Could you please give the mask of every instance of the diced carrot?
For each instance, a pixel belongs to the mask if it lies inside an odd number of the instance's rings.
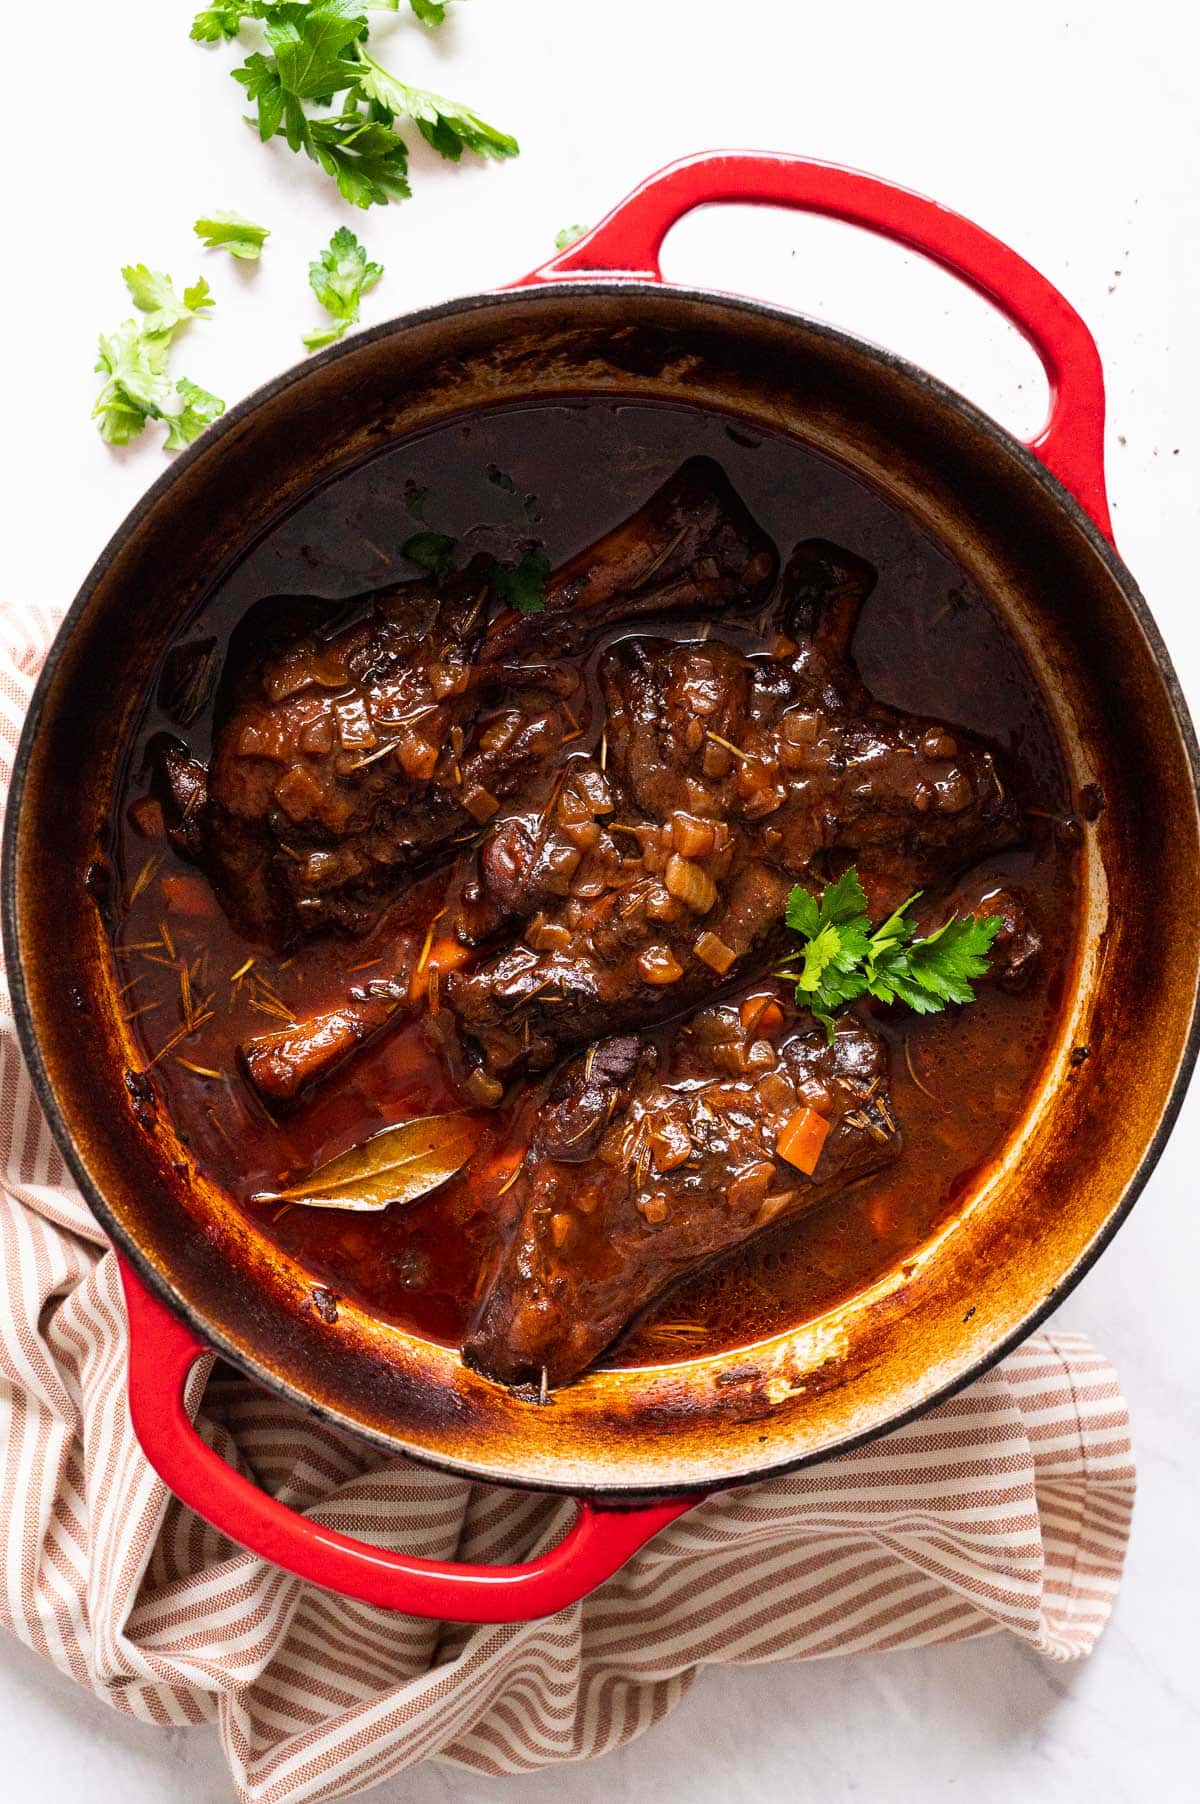
[[[215,913],[217,905],[212,891],[200,878],[190,875],[173,875],[162,878],[161,885],[163,900],[167,909],[176,914],[192,917],[207,917]]]
[[[466,962],[471,956],[471,950],[452,937],[447,936],[433,941],[427,963],[441,971],[449,971],[457,968]]]
[[[803,1107],[791,1115],[777,1137],[775,1150],[779,1156],[810,1177],[814,1173],[830,1129],[830,1122],[811,1108]]]
[[[740,1013],[741,1026],[745,1033],[768,1038],[781,1030],[784,1020],[782,1009],[774,997],[759,995],[748,996],[741,1004]]]

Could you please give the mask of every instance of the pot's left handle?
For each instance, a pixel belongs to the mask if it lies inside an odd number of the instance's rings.
[[[631,1509],[602,1508],[583,1500],[571,1530],[555,1548],[523,1565],[475,1566],[409,1557],[360,1542],[286,1508],[236,1472],[199,1438],[183,1406],[184,1383],[192,1365],[209,1350],[120,1260],[119,1265],[127,1303],[130,1336],[129,1391],[132,1424],[148,1460],[175,1495],[228,1538],[311,1583],[373,1605],[426,1618],[481,1623],[519,1622],[550,1615],[587,1596],[650,1538],[701,1499],[673,1499]]]

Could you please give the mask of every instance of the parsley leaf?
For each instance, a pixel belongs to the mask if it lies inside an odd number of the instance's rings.
[[[99,432],[106,443],[122,446],[141,433],[148,418],[158,417],[163,403],[170,400],[170,385],[166,372],[169,338],[148,336],[130,319],[110,335],[101,335],[96,369],[107,377],[94,406],[92,416],[99,421]]]
[[[445,22],[447,0],[408,0],[412,11],[419,21],[428,26],[437,26]]]
[[[554,241],[556,250],[560,252],[568,248],[586,233],[589,228],[579,224],[573,224],[560,229],[556,235]]]
[[[281,4],[268,7],[264,15],[264,34],[274,53],[275,72],[284,91],[297,99],[308,99],[330,104],[333,96],[348,87],[355,78],[355,66],[349,52],[356,39],[365,34],[367,26],[359,0],[313,0],[309,5]]]
[[[851,866],[840,878],[825,886],[820,901],[799,884],[790,892],[786,907],[786,920],[788,925],[811,939],[827,926],[839,926],[853,922],[867,926],[867,901],[855,868]]]
[[[309,122],[304,149],[335,182],[344,199],[361,208],[409,197],[411,190],[408,180],[407,146],[388,125],[363,118],[355,111]]]
[[[193,440],[224,408],[223,401],[184,378],[174,385],[167,370],[173,335],[193,318],[204,317],[213,305],[210,287],[202,277],[178,296],[171,278],[141,264],[124,267],[122,276],[142,319],[125,321],[114,333],[100,336],[96,369],[106,377],[92,412],[104,442],[124,446],[143,431],[148,420],[163,420],[168,426],[164,449],[178,449]]]
[[[231,3],[211,6],[198,12],[193,19],[190,35],[194,41],[210,43],[234,39],[238,36],[243,19],[251,12],[250,6]]]
[[[368,261],[365,249],[350,229],[342,226],[332,235],[329,246],[309,266],[309,281],[319,301],[331,318],[331,324],[306,334],[303,342],[311,351],[341,339],[349,327],[358,322],[361,297],[378,283],[384,272],[383,265]]]
[[[257,261],[260,257],[265,239],[270,235],[269,229],[252,223],[235,212],[216,211],[194,221],[193,230],[207,249],[223,248],[239,260]]]
[[[451,566],[452,556],[456,541],[443,533],[432,531],[423,531],[412,536],[401,545],[401,552],[404,557],[435,578],[445,577]]]
[[[164,448],[168,450],[182,449],[189,444],[214,420],[226,410],[224,401],[186,378],[180,378],[176,385],[176,393],[183,405],[175,411],[162,414],[168,427]]]
[[[936,1012],[949,1003],[963,1004],[974,1000],[970,981],[987,973],[989,966],[988,953],[1001,924],[999,917],[952,917],[928,937],[903,940],[896,938],[882,944],[873,960],[870,984],[871,992],[888,1002],[892,992],[920,1012]]]
[[[412,120],[432,147],[448,160],[459,161],[464,147],[483,157],[506,158],[519,154],[518,141],[484,121],[472,110],[429,91],[404,84],[391,75],[359,44],[357,48],[358,69],[357,80],[360,91],[391,119],[398,115]]]
[[[551,570],[550,560],[540,548],[529,549],[516,563],[499,562],[491,576],[491,588],[494,596],[503,604],[524,615],[539,613],[545,609],[546,586]]]
[[[798,884],[789,894],[785,914],[786,924],[804,937],[806,945],[778,974],[795,982],[797,997],[825,1027],[832,1044],[835,1010],[867,993],[888,1005],[898,1000],[919,1013],[939,1012],[949,1003],[964,1004],[973,1001],[972,980],[987,974],[990,948],[1002,924],[999,917],[953,916],[929,935],[918,937],[908,912],[920,896],[915,894],[873,931],[870,927],[866,897],[854,866],[816,896]]]
[[[145,264],[125,266],[121,273],[135,306],[146,315],[142,329],[147,334],[171,333],[178,325],[212,308],[213,302],[209,285],[203,277],[184,291],[182,298],[177,295],[171,277],[150,270]]]
[[[265,143],[280,131],[285,102],[284,91],[274,59],[260,52],[249,55],[243,64],[231,71],[232,78],[244,87],[248,98],[257,104],[259,138]]]

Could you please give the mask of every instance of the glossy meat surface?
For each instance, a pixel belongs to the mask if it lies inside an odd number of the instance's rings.
[[[772,656],[748,656],[728,641],[628,637],[604,654],[599,673],[604,699],[608,768],[587,773],[597,801],[575,807],[580,778],[568,776],[551,807],[506,821],[484,849],[480,882],[481,919],[524,920],[522,937],[449,982],[446,999],[492,1076],[544,1070],[565,1047],[694,1008],[723,984],[762,969],[787,946],[781,916],[791,883],[814,879],[819,860],[859,861],[876,897],[892,905],[1020,838],[1020,817],[998,778],[990,751],[968,734],[873,703],[848,655],[849,640],[872,577],[865,565],[819,540],[797,546],[784,577],[778,636]]]
[[[843,852],[859,859],[865,871],[893,875],[912,890],[949,877],[984,854],[1017,842],[1020,819],[997,774],[991,752],[967,732],[885,708],[867,695],[846,650],[856,608],[865,594],[865,581],[837,580],[826,550],[801,546],[790,563],[789,632],[778,641],[771,658],[749,658],[727,643],[629,639],[610,652],[602,670],[613,772],[641,809],[660,818],[677,808],[739,825],[748,848],[799,879],[822,853]]]
[[[534,1121],[522,1172],[504,1200],[508,1236],[463,1350],[468,1363],[505,1385],[561,1385],[588,1366],[647,1304],[680,1276],[900,1155],[901,1137],[889,1104],[885,1049],[869,1027],[852,1017],[841,1020],[833,1047],[807,1015],[774,1011],[779,1027],[772,1038],[744,1005],[712,1007],[669,1036],[662,1049],[633,1035],[604,1040],[562,1070]],[[811,1178],[779,1156],[775,1143],[787,1120],[801,1107],[812,1108],[829,1122],[828,1136]]]
[[[463,1031],[478,1044],[486,1069],[498,1076],[547,1069],[561,1050],[618,1030],[666,1018],[704,1000],[718,984],[769,959],[772,947],[780,946],[788,880],[764,861],[747,857],[735,834],[725,825],[680,815],[662,821],[646,820],[591,763],[579,762],[579,771],[565,780],[552,809],[509,826],[482,854],[480,893],[524,914],[523,935],[480,964],[450,977],[445,996]]]
[[[231,656],[201,822],[191,824],[192,854],[206,859],[233,918],[247,932],[275,947],[332,927],[360,934],[406,874],[478,829],[539,770],[553,762],[575,716],[561,705],[579,688],[579,676],[553,663],[619,617],[753,603],[774,576],[776,557],[715,465],[693,459],[627,522],[562,568],[548,584],[543,613],[499,617],[490,629],[493,563],[483,557],[439,581],[421,580],[366,598],[366,615],[332,633],[322,625],[329,608],[295,599],[266,605]]]

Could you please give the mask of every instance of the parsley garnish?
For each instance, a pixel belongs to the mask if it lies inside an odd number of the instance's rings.
[[[235,259],[253,261],[259,260],[265,239],[270,235],[269,229],[248,221],[235,212],[217,211],[194,222],[193,230],[207,249],[226,249]]]
[[[555,236],[555,246],[557,251],[562,252],[586,234],[589,228],[579,224],[573,224],[560,229]]]
[[[866,899],[856,868],[851,867],[817,897],[800,885],[792,889],[786,906],[786,924],[805,937],[805,946],[779,973],[796,984],[796,998],[824,1025],[831,1044],[835,1035],[834,1011],[866,993],[889,1005],[898,1000],[919,1013],[939,1012],[949,1003],[965,1004],[975,1000],[970,980],[986,975],[989,965],[987,954],[1003,923],[999,917],[953,916],[929,935],[919,936],[908,914],[921,892],[914,894],[878,927],[871,930]]]
[[[414,534],[401,545],[401,554],[428,574],[439,579],[445,576],[451,568],[455,540],[442,533],[430,530]]]
[[[102,438],[109,444],[124,445],[142,433],[149,419],[167,423],[166,449],[180,449],[197,437],[204,427],[224,411],[225,402],[183,377],[174,383],[168,372],[169,351],[175,334],[193,318],[205,317],[213,305],[210,287],[202,277],[178,296],[171,278],[141,264],[124,267],[121,274],[142,320],[126,320],[114,333],[100,336],[96,369],[107,378],[92,410]]]
[[[316,329],[304,335],[303,342],[310,351],[340,340],[350,326],[358,322],[361,297],[374,287],[384,273],[383,265],[368,261],[365,249],[350,229],[342,226],[332,235],[329,246],[309,266],[309,281],[319,301],[331,317],[331,324]]]
[[[492,593],[502,604],[524,615],[539,613],[544,610],[547,583],[551,570],[550,560],[541,549],[529,549],[516,563],[501,562],[496,565],[491,578]]]
[[[333,179],[344,198],[358,206],[381,205],[409,195],[407,146],[395,129],[397,119],[410,119],[434,149],[449,160],[459,161],[465,148],[482,157],[508,158],[518,154],[518,143],[461,104],[399,81],[367,51],[370,10],[398,10],[400,0],[234,0],[204,8],[194,18],[190,36],[200,43],[239,39],[247,22],[261,24],[267,48],[253,50],[232,73],[254,106],[258,133],[263,142],[282,135],[292,152],[303,152]],[[447,0],[408,0],[412,12],[424,25],[442,24]]]

